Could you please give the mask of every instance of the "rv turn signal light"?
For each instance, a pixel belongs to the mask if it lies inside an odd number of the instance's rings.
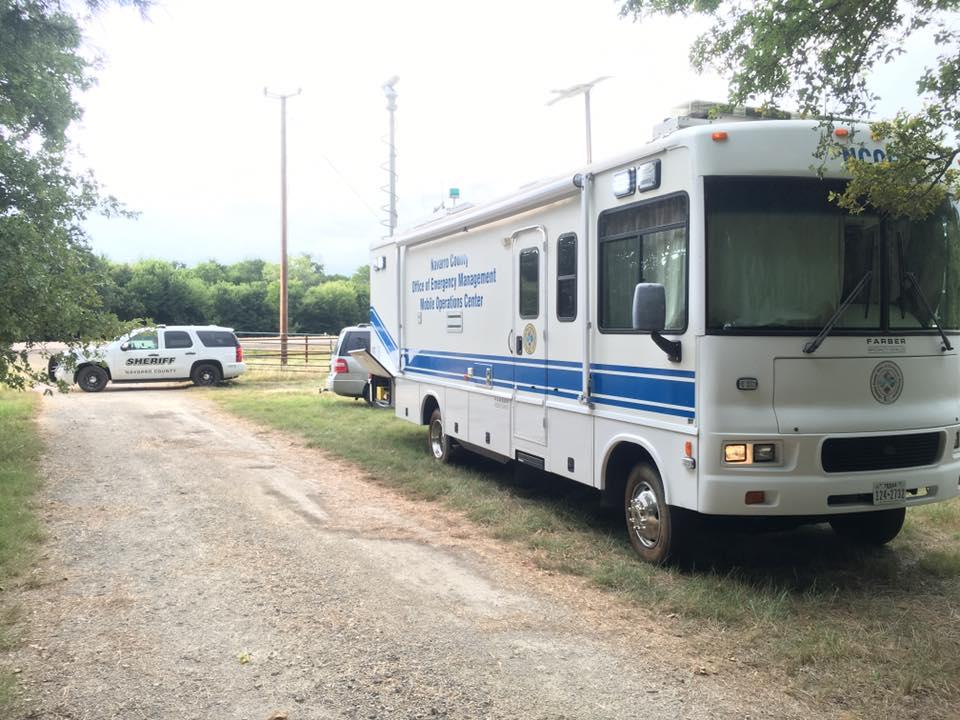
[[[711,137],[713,141],[720,142],[728,140],[728,133],[723,131],[720,131],[712,133]]]
[[[765,491],[748,491],[745,495],[745,504],[750,505],[763,504],[765,501]]]

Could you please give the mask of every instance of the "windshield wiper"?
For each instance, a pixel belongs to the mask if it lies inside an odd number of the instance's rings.
[[[863,288],[872,278],[873,274],[873,270],[867,270],[861,279],[847,297],[837,309],[817,336],[812,340],[807,342],[803,348],[803,353],[812,354],[817,350],[851,303],[859,295]]]
[[[922,290],[918,280],[915,274],[911,272],[905,272],[904,275],[912,284],[917,295],[923,306],[939,333],[943,342],[942,351],[954,350],[951,344]]]

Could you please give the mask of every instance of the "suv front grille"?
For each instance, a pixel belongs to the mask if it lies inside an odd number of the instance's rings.
[[[824,471],[830,473],[884,470],[924,466],[935,463],[940,454],[941,432],[850,438],[833,438],[825,441],[822,448],[821,460]]]

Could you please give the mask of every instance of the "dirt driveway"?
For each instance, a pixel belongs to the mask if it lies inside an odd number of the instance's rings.
[[[268,718],[277,712],[291,720],[311,718],[780,718],[813,716],[796,701],[779,693],[747,659],[701,654],[670,631],[670,623],[570,579],[538,573],[499,544],[479,538],[457,515],[402,499],[366,481],[356,468],[222,414],[199,389],[125,388],[45,399],[41,422],[49,446],[44,468],[48,481],[40,504],[48,538],[35,580],[13,597],[24,609],[22,646],[0,660],[17,669],[22,718]]]

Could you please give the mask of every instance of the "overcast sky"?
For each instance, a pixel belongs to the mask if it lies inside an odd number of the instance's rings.
[[[575,170],[585,156],[582,97],[547,106],[552,90],[611,74],[592,93],[594,159],[640,147],[672,107],[690,99],[724,99],[725,84],[716,76],[695,76],[687,60],[689,44],[707,25],[699,19],[670,18],[635,23],[617,18],[618,4],[607,0],[488,0],[482,3],[441,0],[292,1],[158,0],[146,21],[133,9],[109,8],[87,23],[88,51],[102,57],[97,86],[80,97],[86,113],[72,134],[81,156],[77,165],[91,168],[105,189],[141,215],[137,220],[93,219],[87,225],[93,250],[120,262],[155,256],[191,264],[211,258],[227,263],[251,257],[279,260],[279,101],[265,99],[263,89],[304,91],[288,102],[289,252],[312,252],[330,272],[350,273],[366,261],[370,241],[386,232],[379,224],[384,218],[388,121],[381,84],[392,75],[399,75],[397,125],[400,227],[428,216],[450,187],[459,187],[463,201],[482,202],[533,180]],[[887,112],[911,105],[913,82],[932,51],[920,47],[875,79]]]

